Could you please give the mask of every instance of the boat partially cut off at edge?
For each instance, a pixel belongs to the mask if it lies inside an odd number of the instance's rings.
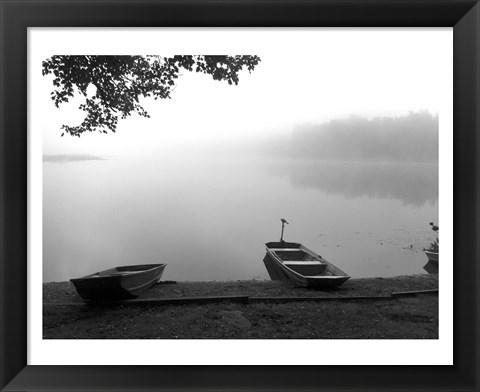
[[[139,265],[121,266],[99,272],[79,278],[69,280],[74,284],[78,293],[83,299],[95,301],[125,299],[135,298],[149,288],[159,282],[167,264],[146,264],[144,265]]]
[[[265,243],[267,252],[263,260],[269,274],[272,280],[289,280],[299,287],[318,288],[330,288],[339,286],[346,282],[350,277],[346,273],[323,258],[319,255],[299,243],[281,241]]]
[[[434,263],[438,265],[439,259],[439,253],[437,252],[435,252],[424,250],[424,252],[426,255],[429,261],[429,262]]]

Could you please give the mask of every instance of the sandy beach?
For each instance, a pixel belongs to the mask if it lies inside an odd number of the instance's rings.
[[[43,287],[43,338],[51,339],[308,339],[438,339],[438,293],[429,292],[412,295],[390,296],[397,293],[438,289],[438,275],[413,275],[386,278],[352,279],[336,290],[322,291],[294,287],[288,282],[269,281],[185,282],[161,282],[147,291],[139,299],[149,300],[153,299],[172,300],[172,303],[111,304],[107,306],[88,306],[78,295],[70,282],[46,283]],[[252,301],[228,301],[213,302],[207,298],[226,297],[248,297]],[[205,303],[189,303],[189,299],[206,298]]]

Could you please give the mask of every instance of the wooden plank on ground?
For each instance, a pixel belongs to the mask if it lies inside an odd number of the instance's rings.
[[[257,303],[262,302],[279,303],[308,301],[315,302],[338,301],[366,301],[387,300],[405,296],[412,296],[426,294],[438,294],[438,289],[425,290],[398,292],[392,293],[391,295],[373,296],[343,296],[321,297],[260,297],[238,296],[216,296],[194,297],[166,298],[149,298],[114,301],[90,302],[86,303],[82,302],[73,302],[61,303],[53,302],[42,304],[45,306],[115,306],[124,305],[128,306],[132,305],[172,305],[216,303],[228,301],[238,303]]]
[[[250,297],[249,300],[250,303],[255,302],[272,302],[277,303],[288,302],[292,302],[311,301],[315,302],[336,301],[344,301],[383,300],[388,300],[393,298],[389,295],[387,296],[351,296],[319,297]]]
[[[206,297],[192,297],[170,298],[150,298],[113,301],[99,301],[84,303],[77,302],[65,303],[44,303],[44,306],[86,306],[84,305],[93,306],[116,306],[123,305],[121,306],[140,305],[170,305],[193,304],[216,303],[229,301],[239,303],[248,303],[249,297],[247,296],[210,296]]]
[[[438,294],[438,289],[432,289],[428,290],[421,290],[413,291],[397,292],[393,292],[391,295],[394,297],[409,296],[413,296],[425,294]]]

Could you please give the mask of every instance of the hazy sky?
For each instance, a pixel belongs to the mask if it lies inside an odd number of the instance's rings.
[[[49,97],[52,86],[50,77],[42,77],[40,63],[33,72],[34,106],[41,119],[41,125],[44,136],[44,154],[84,154],[117,155],[127,151],[131,154],[168,150],[193,141],[195,145],[226,142],[273,132],[287,132],[297,125],[307,123],[319,124],[324,121],[356,114],[368,117],[403,115],[412,110],[427,110],[433,113],[438,113],[445,91],[446,72],[451,69],[452,29],[295,29],[288,31],[278,29],[226,30],[219,34],[213,29],[195,31],[184,29],[180,32],[174,29],[158,29],[148,33],[151,43],[139,43],[134,33],[124,36],[121,30],[115,36],[83,32],[79,40],[78,30],[73,29],[55,44],[46,44],[34,52],[34,60],[46,58],[54,54],[75,53],[93,53],[104,54],[144,53],[165,55],[176,54],[255,54],[262,58],[254,73],[242,72],[238,86],[230,86],[224,82],[213,81],[210,76],[185,72],[179,79],[171,100],[144,100],[144,106],[152,117],[147,119],[134,115],[128,119],[119,122],[117,134],[83,134],[81,138],[60,137],[62,124],[77,125],[83,118],[78,99],[56,109]],[[30,37],[31,42],[50,42],[53,31],[46,29],[36,29],[36,35]],[[169,44],[163,49],[151,46],[160,39]],[[88,51],[82,52],[82,42],[90,42]],[[108,40],[124,42],[122,46],[115,44],[107,45]],[[65,42],[75,42],[75,50]],[[145,36],[146,32],[139,30],[137,34]]]

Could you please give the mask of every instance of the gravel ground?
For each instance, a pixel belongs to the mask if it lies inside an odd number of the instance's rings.
[[[44,283],[43,336],[47,339],[299,339],[438,339],[438,294],[425,294],[388,300],[299,302],[270,303],[254,302],[246,304],[227,302],[199,304],[167,305],[150,305],[94,307],[85,305],[70,282]],[[164,282],[153,287],[140,298],[173,298],[215,296],[284,297],[337,297],[389,295],[393,292],[438,289],[438,279],[437,275],[418,275],[388,278],[352,279],[336,290],[324,291],[295,288],[287,282],[262,281],[208,282]],[[61,305],[62,303],[79,304],[75,305]]]

